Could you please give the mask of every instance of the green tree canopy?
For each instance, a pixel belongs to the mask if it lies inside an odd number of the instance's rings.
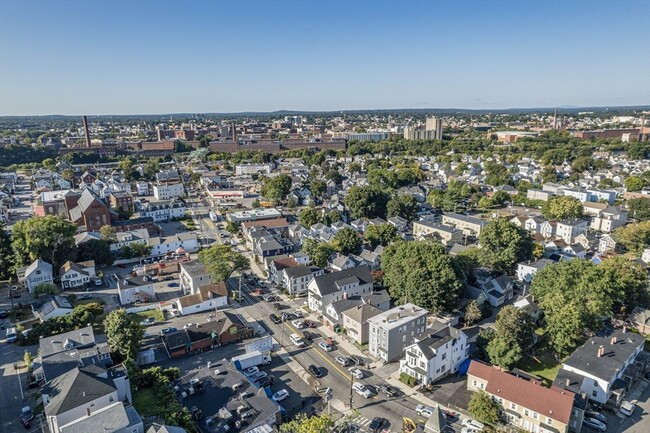
[[[58,288],[55,284],[47,282],[49,283],[42,283],[35,286],[33,290],[33,294],[34,298],[38,299],[42,296],[49,295],[54,295],[58,293]]]
[[[37,259],[40,258],[52,264],[56,270],[68,260],[73,260],[76,253],[74,238],[78,226],[62,218],[49,215],[44,217],[35,217],[19,221],[14,225],[12,235],[12,245],[15,255],[16,266],[25,266]]]
[[[628,216],[633,219],[640,221],[645,221],[650,220],[650,198],[637,198],[635,199],[631,199],[626,201],[626,205],[628,212]]]
[[[482,313],[480,309],[479,305],[477,301],[473,299],[469,303],[466,308],[465,312],[464,317],[465,326],[471,326],[479,322],[482,318]]]
[[[468,408],[471,414],[477,421],[488,424],[495,424],[499,422],[499,414],[501,407],[493,398],[483,391],[473,392]]]
[[[344,255],[347,255],[352,253],[357,254],[361,246],[361,240],[357,232],[350,228],[343,228],[336,233],[333,239],[333,244],[335,249],[340,253]]]
[[[390,224],[373,225],[368,226],[364,234],[364,241],[373,249],[379,245],[386,246],[393,242],[397,241],[399,239],[396,227]]]
[[[14,254],[13,254],[11,238],[8,232],[6,231],[4,223],[0,222],[0,280],[8,279],[11,273],[11,268],[14,261]]]
[[[292,185],[292,181],[290,176],[286,174],[280,174],[276,176],[265,178],[261,189],[262,196],[269,200],[277,202],[284,200],[291,190]]]
[[[410,221],[416,219],[419,208],[418,202],[414,196],[410,195],[395,195],[387,202],[387,214],[388,218],[398,216]]]
[[[345,203],[350,210],[353,218],[385,218],[387,211],[387,205],[389,198],[389,194],[378,188],[370,186],[352,186],[348,191],[345,197]]]
[[[116,240],[116,236],[117,232],[115,228],[115,227],[112,226],[107,224],[107,225],[102,226],[99,231],[101,239],[109,243],[115,242]]]
[[[506,273],[516,263],[530,258],[532,253],[533,243],[529,233],[525,230],[502,218],[497,218],[490,221],[481,231],[479,241],[487,264],[493,268]]]
[[[243,271],[250,268],[250,264],[249,259],[233,250],[230,245],[214,245],[209,248],[199,251],[199,260],[205,265],[208,272],[215,282],[226,281],[233,273]]]
[[[625,306],[628,313],[636,306],[644,307],[649,305],[650,297],[648,273],[641,264],[635,261],[631,261],[621,256],[617,256],[606,260],[597,267],[612,290],[615,303]]]
[[[317,210],[313,207],[307,207],[309,208],[302,209],[299,213],[299,220],[301,225],[308,228],[315,224],[319,222],[319,214]]]
[[[638,191],[642,190],[645,186],[645,181],[641,177],[635,176],[630,176],[625,179],[625,186],[628,191]]]
[[[533,343],[533,325],[530,316],[526,313],[511,305],[508,305],[501,309],[494,325],[494,334],[487,347],[487,353],[492,364],[497,365],[505,369],[509,369],[522,358],[526,349]]]
[[[583,216],[583,207],[581,202],[576,198],[568,196],[556,196],[549,199],[542,208],[542,213],[546,218],[562,220],[568,218],[578,218]]]
[[[299,414],[296,418],[288,422],[286,422],[280,425],[280,433],[329,433],[334,425],[334,423],[332,419],[326,415],[310,416]]]
[[[152,250],[152,246],[140,243],[133,243],[124,245],[119,249],[119,253],[120,257],[124,259],[128,259],[146,257],[150,255]]]
[[[421,242],[399,242],[389,246],[385,249],[382,259],[384,274],[384,282],[388,287],[391,296],[397,303],[411,302],[427,309],[434,314],[444,310],[452,310],[456,308],[461,294],[462,285],[452,265],[452,260],[443,245],[434,242],[425,241]]]
[[[109,243],[100,239],[91,239],[78,245],[77,252],[77,261],[83,261],[94,260],[96,265],[102,266],[105,265],[112,265],[114,261],[114,257],[110,249]]]
[[[302,246],[302,251],[306,253],[310,257],[310,261],[312,265],[322,268],[325,268],[327,265],[329,257],[334,253],[334,249],[329,243],[323,242],[317,242],[312,239],[306,239]]]
[[[614,233],[616,234],[619,242],[625,249],[638,255],[642,253],[644,249],[650,247],[650,221],[643,221],[638,223],[629,224],[625,226],[617,228]]]
[[[105,332],[112,352],[120,353],[126,359],[135,360],[140,347],[140,343],[145,333],[144,327],[129,317],[125,310],[120,308],[109,313],[103,322]]]

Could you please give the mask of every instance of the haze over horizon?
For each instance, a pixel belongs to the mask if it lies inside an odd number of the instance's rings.
[[[267,1],[213,2],[191,1],[139,1],[129,2],[77,1],[21,2],[12,0],[0,2],[0,115],[124,115],[178,113],[213,113],[403,109],[492,109],[650,105],[650,29],[637,18],[650,15],[650,1],[491,1],[430,2],[364,1]]]

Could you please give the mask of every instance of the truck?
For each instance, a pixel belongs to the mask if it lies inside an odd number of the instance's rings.
[[[235,367],[242,371],[248,368],[255,366],[263,365],[267,365],[271,363],[271,357],[270,352],[264,352],[256,350],[232,358],[232,361],[235,365]]]

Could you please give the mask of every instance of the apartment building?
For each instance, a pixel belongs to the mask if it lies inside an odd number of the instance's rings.
[[[456,243],[461,243],[463,238],[463,234],[461,230],[440,224],[423,221],[415,221],[413,224],[413,235],[415,239],[431,237],[435,239],[444,245],[450,246]]]
[[[179,275],[180,281],[180,288],[183,290],[184,294],[194,294],[198,292],[199,287],[212,283],[212,279],[203,263],[197,260],[192,260],[192,261],[180,263],[180,271]]]
[[[465,215],[453,213],[444,214],[442,218],[442,224],[448,226],[453,227],[462,231],[464,235],[478,237],[481,231],[486,226],[487,222],[481,219]]]
[[[373,293],[373,279],[368,266],[363,265],[325,274],[312,278],[307,287],[308,293],[308,305],[311,310],[323,314],[327,306],[334,302],[352,297],[365,295]]]
[[[528,189],[527,192],[527,198],[532,200],[536,200],[547,201],[553,196],[553,193],[549,191],[540,190],[534,189]]]
[[[579,235],[586,232],[588,227],[588,221],[580,219],[573,219],[567,219],[557,222],[556,231],[556,235],[562,238],[565,242],[572,243],[574,238]]]
[[[427,310],[419,307],[411,303],[407,303],[384,312],[373,317],[368,320],[369,326],[369,339],[368,346],[370,354],[387,362],[393,361],[401,357],[406,348],[425,333],[426,329],[426,324]]]
[[[274,165],[270,163],[266,164],[246,164],[236,165],[235,170],[236,175],[248,175],[261,173],[269,175],[274,169]]]
[[[158,200],[170,200],[176,198],[182,198],[185,192],[184,187],[182,183],[172,183],[168,184],[157,184],[153,185],[153,193],[154,197]]]

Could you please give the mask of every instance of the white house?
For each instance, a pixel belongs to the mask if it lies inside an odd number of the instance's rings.
[[[61,280],[61,285],[63,289],[81,287],[89,283],[96,277],[95,264],[94,260],[76,263],[68,261],[59,269],[59,276]]]
[[[136,182],[136,191],[139,196],[148,196],[149,194],[149,185],[148,183],[143,181],[138,181],[140,182]]]
[[[518,281],[530,283],[537,271],[549,265],[555,263],[548,259],[541,259],[533,262],[522,262],[518,263],[517,268],[517,277]]]
[[[299,297],[307,295],[307,287],[312,278],[325,274],[323,270],[317,267],[313,266],[300,265],[283,269],[279,274],[278,279],[279,284],[285,287],[290,295]]]
[[[150,202],[143,204],[142,209],[139,213],[139,217],[152,217],[155,222],[162,222],[169,221],[174,218],[179,218],[184,216],[186,212],[186,205],[182,199],[174,199],[170,201]]]
[[[407,347],[405,351],[405,356],[400,362],[400,371],[416,378],[422,384],[432,384],[446,375],[456,373],[461,365],[469,357],[469,347],[467,335],[461,330],[451,326],[447,326],[431,334]]]
[[[40,298],[36,304],[32,304],[32,312],[38,317],[41,322],[48,320],[55,317],[64,316],[71,313],[74,309],[68,300],[68,299],[62,296],[52,296],[51,295]]]
[[[36,286],[45,283],[53,283],[52,265],[39,258],[25,268],[19,269],[17,272],[19,280],[29,290],[30,294]]]
[[[185,294],[197,294],[199,287],[211,283],[212,279],[206,269],[204,264],[197,260],[192,260],[192,261],[180,263],[180,271],[179,275],[180,279],[180,286]]]
[[[425,333],[426,325],[427,310],[419,307],[411,303],[407,303],[384,312],[368,319],[369,327],[369,335],[368,348],[371,355],[387,362],[390,362],[401,357],[406,347],[412,344],[418,338]]]
[[[158,200],[170,200],[176,198],[182,198],[185,192],[184,187],[182,183],[174,183],[170,184],[157,184],[153,186],[153,193],[154,197]]]
[[[215,284],[209,284],[199,287],[198,292],[194,294],[184,296],[176,300],[177,308],[182,315],[194,314],[210,310],[214,310],[228,306],[228,290],[224,282],[220,282]]]
[[[118,280],[117,284],[119,301],[121,305],[126,305],[138,302],[146,303],[155,301],[156,297],[154,284],[150,277],[146,276],[139,276],[135,277],[129,276],[128,277]]]
[[[199,242],[197,234],[193,232],[183,232],[164,237],[149,237],[147,244],[152,247],[151,256],[159,256],[168,254],[174,252],[182,252],[178,249],[185,253],[193,253],[199,250]]]
[[[353,296],[360,296],[372,293],[373,289],[373,279],[368,266],[363,265],[314,277],[308,284],[308,306],[312,311],[317,312],[324,313],[325,307],[333,302]]]
[[[557,222],[556,235],[561,237],[566,243],[571,243],[573,239],[580,234],[585,233],[588,227],[588,221],[580,219],[565,219]]]
[[[129,246],[133,244],[139,244],[146,245],[148,244],[149,234],[148,230],[143,228],[144,229],[136,229],[128,231],[116,233],[115,237],[115,241],[110,244],[110,250],[115,253],[120,250],[124,246]]]

